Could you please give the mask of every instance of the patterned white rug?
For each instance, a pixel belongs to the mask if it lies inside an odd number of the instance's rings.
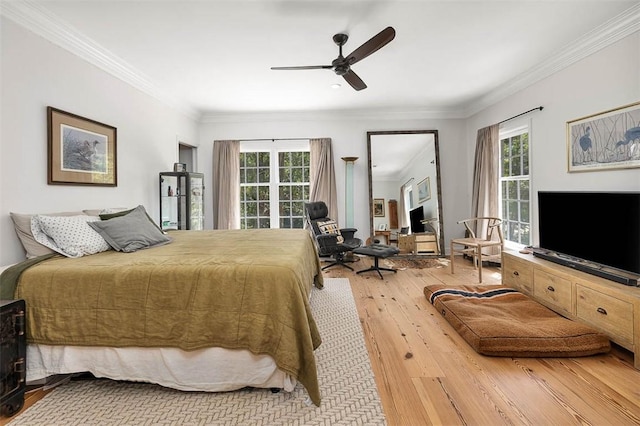
[[[323,340],[322,344],[316,351],[316,355],[322,401],[321,406],[317,407],[309,402],[307,393],[299,383],[292,393],[282,392],[275,394],[263,389],[251,389],[222,393],[202,393],[182,392],[151,384],[120,382],[108,380],[88,380],[72,381],[58,387],[11,422],[10,426],[29,425],[158,425],[386,425],[349,282],[347,278],[325,278],[325,288],[321,290],[313,289],[311,306]]]

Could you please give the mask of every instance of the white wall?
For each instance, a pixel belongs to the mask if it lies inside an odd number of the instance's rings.
[[[198,145],[198,127],[196,122],[79,58],[2,17],[0,24],[1,51],[0,172],[0,266],[22,261],[24,255],[8,212],[39,213],[143,204],[153,218],[158,217],[158,172],[171,170],[178,157],[177,134],[184,141]],[[117,127],[117,161],[118,187],[90,187],[47,184],[47,106],[51,106]]]
[[[422,207],[425,219],[438,218],[437,187],[437,170],[435,162],[436,158],[435,149],[435,144],[433,144],[431,149],[419,153],[409,165],[405,173],[401,177],[401,184],[413,179],[411,182],[413,203],[413,208]],[[429,183],[431,194],[431,198],[420,203],[419,190],[419,184],[429,176]],[[407,224],[410,225],[409,217],[407,214]],[[455,219],[460,220],[461,218]]]
[[[212,164],[213,140],[264,138],[302,138],[331,137],[335,161],[339,211],[339,223],[344,224],[344,183],[345,167],[341,157],[352,156],[360,157],[355,163],[354,172],[355,212],[354,216],[355,226],[358,230],[356,236],[364,240],[370,237],[369,224],[369,200],[366,131],[401,130],[438,130],[439,136],[445,236],[460,218],[468,216],[468,211],[462,210],[466,205],[465,201],[466,191],[459,188],[466,188],[469,177],[467,170],[459,167],[461,156],[465,155],[465,129],[463,120],[439,119],[405,120],[381,117],[369,118],[334,114],[301,114],[297,117],[289,115],[289,120],[280,116],[248,117],[242,120],[211,123],[204,123],[200,129],[200,147],[202,171],[210,178],[212,174]],[[212,224],[211,208],[207,207],[207,223]],[[211,200],[211,184],[208,185],[206,195]]]
[[[640,191],[640,169],[625,169],[576,173],[567,173],[566,122],[575,119],[640,101],[640,31],[632,35],[610,46],[476,114],[467,120],[467,169],[472,170],[476,134],[478,129],[497,122],[521,112],[543,105],[543,111],[531,113],[528,117],[530,122],[531,178],[534,246],[537,242],[537,191],[544,190]],[[590,213],[596,222],[601,218],[600,213],[607,206],[594,206],[594,210]],[[454,235],[448,234],[449,238],[462,235],[462,229]],[[471,197],[469,191],[465,200],[470,204]],[[606,224],[602,224],[602,232],[606,232]]]
[[[390,225],[389,207],[388,202],[394,199],[399,202],[399,189],[402,184],[402,182],[386,180],[377,180],[372,182],[373,190],[373,198],[380,198],[384,199],[384,217],[374,217],[374,229],[378,229],[381,224],[386,224],[386,229],[391,230]]]

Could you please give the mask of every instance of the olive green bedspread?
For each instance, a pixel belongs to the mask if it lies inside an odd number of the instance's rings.
[[[132,253],[110,251],[75,259],[57,256],[25,269],[19,280],[15,296],[27,301],[28,342],[51,345],[166,347],[178,347],[186,351],[208,347],[221,347],[231,349],[247,349],[256,354],[267,354],[274,358],[280,369],[292,375],[304,385],[314,403],[320,402],[314,351],[322,342],[310,309],[309,298],[312,285],[322,288],[322,277],[315,245],[306,230],[262,230],[173,231],[169,234],[175,241],[166,245]]]

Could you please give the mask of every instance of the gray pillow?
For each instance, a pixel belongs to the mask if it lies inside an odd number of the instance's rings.
[[[160,231],[154,223],[150,222],[144,207],[138,206],[125,216],[115,217],[108,220],[88,223],[91,227],[101,235],[114,250],[125,252],[131,252],[169,243],[172,239]]]

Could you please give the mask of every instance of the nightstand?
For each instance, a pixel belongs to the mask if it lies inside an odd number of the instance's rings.
[[[11,416],[20,410],[24,404],[24,395],[26,388],[26,338],[25,315],[25,300],[0,300],[0,376],[2,381],[0,385],[0,413],[5,416]]]

